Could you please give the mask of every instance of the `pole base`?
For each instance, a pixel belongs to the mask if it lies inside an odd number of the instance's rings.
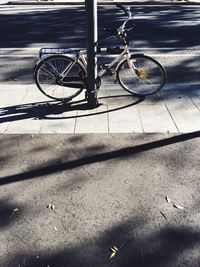
[[[95,108],[99,106],[100,104],[98,98],[98,91],[90,92],[87,91],[86,94],[86,98],[89,108]]]

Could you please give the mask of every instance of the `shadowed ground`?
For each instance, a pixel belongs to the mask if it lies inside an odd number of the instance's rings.
[[[1,161],[1,184],[0,191],[1,197],[0,206],[2,241],[0,250],[1,254],[0,262],[2,266],[10,267],[15,266],[99,266],[188,266],[195,267],[199,266],[199,170],[199,132],[181,135],[152,135],[134,134],[92,135],[0,135]],[[108,260],[112,252],[108,249],[114,245],[121,248],[112,260]],[[49,203],[55,205],[55,209],[46,208]],[[175,208],[173,204],[182,205],[183,210]],[[172,203],[167,203],[166,196],[171,199]]]

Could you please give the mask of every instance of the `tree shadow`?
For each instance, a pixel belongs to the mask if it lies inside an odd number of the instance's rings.
[[[85,11],[84,7],[72,7],[68,8],[56,8],[54,9],[44,8],[33,10],[22,10],[15,14],[7,12],[0,14],[1,21],[0,30],[1,48],[12,47],[18,48],[21,47],[30,47],[31,44],[44,44],[48,45],[52,44],[56,47],[64,45],[68,47],[85,47]],[[131,8],[135,15],[136,19],[136,26],[134,30],[130,35],[130,40],[141,43],[140,47],[166,47],[167,42],[169,47],[174,48],[174,52],[179,47],[191,48],[199,46],[199,13],[197,7],[187,6],[167,6],[145,7],[135,6]],[[116,28],[123,22],[122,12],[114,6],[98,6],[98,16],[99,34],[100,40],[109,34],[101,30],[107,26]],[[192,29],[192,38],[184,38],[190,35]],[[193,19],[190,14],[194,15]],[[138,17],[139,14],[142,18]]]
[[[33,179],[60,172],[61,171],[72,170],[82,166],[86,166],[98,162],[104,162],[108,161],[112,159],[117,159],[122,158],[127,159],[131,156],[142,153],[143,152],[152,150],[156,148],[162,147],[194,139],[200,137],[200,131],[189,133],[186,134],[176,135],[172,137],[151,142],[145,144],[122,148],[123,149],[113,150],[106,152],[98,153],[79,158],[72,160],[68,160],[64,159],[60,161],[55,159],[51,161],[44,165],[43,164],[39,167],[23,172],[11,175],[3,176],[5,177],[0,177],[0,185],[4,185],[17,182],[26,180]]]
[[[6,199],[2,199],[1,197],[0,202],[0,219],[1,217],[0,224],[0,229],[1,231],[6,228],[7,228],[20,220],[22,216],[23,207],[19,204],[10,203],[10,201]]]
[[[6,250],[1,254],[0,265],[8,267],[19,266],[64,267],[93,266],[156,267],[181,266],[197,267],[199,263],[199,255],[198,250],[199,242],[198,211],[192,201],[192,206],[181,211],[175,210],[172,206],[166,209],[167,220],[160,213],[161,205],[159,205],[160,197],[165,202],[164,196],[165,192],[159,192],[158,198],[154,198],[154,204],[150,193],[156,194],[160,189],[161,180],[157,180],[158,190],[153,189],[151,193],[149,187],[138,195],[136,189],[142,178],[133,175],[141,164],[137,165],[136,161],[142,161],[145,151],[150,152],[145,154],[145,161],[148,173],[143,177],[144,185],[148,185],[153,179],[148,179],[152,174],[150,170],[154,171],[164,164],[166,168],[166,175],[174,174],[170,169],[175,169],[175,175],[179,176],[177,169],[186,166],[188,172],[184,173],[185,177],[171,177],[168,182],[173,181],[169,187],[174,189],[174,194],[180,194],[176,180],[180,179],[180,184],[193,179],[188,189],[186,183],[183,192],[188,191],[195,193],[198,203],[198,174],[195,180],[188,167],[194,168],[198,149],[197,143],[200,136],[200,132],[171,136],[167,138],[157,139],[152,141],[152,137],[140,135],[139,141],[135,135],[112,136],[111,149],[108,139],[104,139],[106,146],[101,148],[102,140],[99,136],[91,141],[92,135],[86,135],[55,137],[50,136],[30,138],[32,136],[5,136],[1,139],[0,146],[9,151],[15,157],[10,160],[12,168],[12,173],[16,171],[16,167],[28,157],[37,167],[12,175],[1,177],[1,192],[8,194],[15,199],[17,190],[19,201],[12,201],[16,203],[24,203],[29,215],[23,213],[20,221],[12,228],[10,222],[5,218],[3,229],[7,230],[5,238],[6,242]],[[87,194],[84,189],[75,191],[69,184],[80,185],[81,181],[90,190],[95,187],[90,187],[92,179],[97,191],[101,184],[108,186],[118,187],[117,181],[123,180],[126,172],[124,169],[121,173],[116,172],[111,183],[110,171],[104,179],[105,168],[109,168],[109,160],[113,160],[112,172],[120,162],[124,162],[125,170],[127,165],[133,170],[127,174],[130,178],[130,184],[124,190],[120,188],[124,196],[129,191],[133,185],[132,192],[127,198],[119,197],[118,192],[111,197],[102,192],[104,185],[101,189],[99,195],[103,194],[102,199],[96,198],[99,205],[91,204],[95,201],[95,192],[88,194],[92,197],[84,201],[84,195],[87,199]],[[11,205],[4,197],[2,217],[10,215],[8,211],[16,208],[23,209],[23,207]],[[39,145],[45,147],[45,143],[49,145],[47,150],[42,154],[31,156],[31,149]],[[46,200],[50,198],[57,202],[55,211],[49,210],[45,207]],[[53,156],[48,162],[43,163],[42,156],[51,152]],[[111,249],[114,245],[120,249],[110,261]],[[86,157],[81,150],[87,149],[85,137],[89,141],[90,151]],[[26,150],[19,156],[16,147]],[[97,175],[98,162],[104,162]],[[193,214],[197,220],[192,224],[190,218]],[[60,226],[55,232],[53,226],[61,222]],[[63,154],[56,148],[57,144],[62,147]],[[190,142],[185,146],[184,142],[194,140],[194,143]],[[22,235],[26,244],[19,240]],[[181,197],[188,201],[187,194]],[[15,241],[13,234],[18,234]],[[80,174],[78,168],[83,167]],[[131,183],[135,178],[135,186]],[[75,217],[71,216],[71,212],[75,213]],[[68,188],[62,183],[67,182]],[[65,161],[56,163],[60,159]],[[163,147],[162,151],[156,149]],[[88,171],[88,166],[93,167]],[[190,153],[194,149],[196,153]],[[66,173],[60,173],[65,169]],[[26,183],[14,183],[18,181]],[[198,161],[196,167],[198,172]],[[143,194],[148,195],[146,199]],[[88,177],[89,172],[92,177]],[[171,191],[168,187],[166,191]],[[122,203],[116,205],[118,201]],[[139,205],[134,204],[138,201]],[[171,161],[167,158],[171,157]],[[52,174],[56,174],[53,178]]]
[[[34,266],[47,267],[45,266],[58,267],[68,266],[66,267],[93,266],[99,267],[106,266],[118,266],[131,267],[135,266],[144,267],[160,267],[175,266],[179,267],[183,266],[194,267],[198,266],[198,261],[197,248],[195,251],[195,247],[198,243],[200,233],[191,228],[182,226],[176,227],[168,226],[164,226],[160,229],[157,228],[154,232],[148,232],[144,230],[145,222],[141,218],[139,219],[126,221],[108,229],[99,236],[84,242],[78,243],[60,250],[50,250],[45,252],[41,250],[37,250],[33,253],[21,252],[7,260],[7,267],[15,266],[16,265],[33,267]],[[120,249],[112,259],[109,259],[111,252],[110,248],[114,245]],[[190,257],[186,256],[184,254],[188,255],[190,251]],[[140,236],[137,235],[141,232]]]
[[[69,8],[58,8],[52,9],[46,8],[41,8],[37,10],[22,10],[17,13],[2,12],[0,15],[1,22],[0,27],[0,37],[1,41],[0,45],[2,48],[37,47],[45,46],[50,47],[85,47],[85,11],[84,7],[73,7]],[[200,16],[197,7],[187,6],[173,6],[167,6],[145,7],[135,6],[131,8],[135,14],[136,26],[129,36],[131,47],[144,48],[170,48],[170,51],[179,51],[180,47],[187,49],[195,49],[199,47],[199,37],[200,33],[199,20]],[[122,12],[118,10],[115,6],[98,6],[99,39],[101,40],[111,35],[107,32],[101,30],[106,27],[112,28],[113,27],[117,28],[123,20]],[[176,62],[174,67],[169,66],[169,82],[189,81],[194,79],[198,79],[198,68],[192,66],[198,66],[198,58],[196,58],[196,62],[192,65]],[[8,70],[8,65],[13,64],[13,58],[3,69],[2,80],[7,81],[14,79],[19,79],[22,81],[32,80],[32,68],[30,62],[28,63],[22,58],[16,58],[15,71]],[[190,38],[185,38],[185,36],[190,36]],[[168,65],[167,61],[164,65]]]

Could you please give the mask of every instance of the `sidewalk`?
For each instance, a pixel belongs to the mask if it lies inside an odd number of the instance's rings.
[[[107,4],[105,5],[111,4],[120,3],[128,5],[169,5],[173,4],[182,5],[198,5],[200,4],[200,0],[131,0],[98,0],[97,3],[100,4]],[[85,3],[85,1],[83,0],[9,0],[0,0],[0,4],[20,5],[81,5]]]
[[[32,134],[37,133],[186,133],[200,130],[200,85],[180,84],[175,84],[167,85],[158,93],[145,99],[139,99],[129,94],[117,85],[103,85],[100,90],[99,97],[101,105],[97,109],[89,110],[84,99],[84,92],[80,95],[69,104],[63,104],[50,100],[41,93],[34,84],[24,85],[12,83],[8,84],[0,84],[0,132],[5,134],[28,133]]]

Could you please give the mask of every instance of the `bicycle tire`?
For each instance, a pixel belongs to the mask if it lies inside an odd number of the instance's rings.
[[[81,92],[85,87],[85,83],[86,71],[83,65],[75,59],[75,58],[63,55],[54,55],[44,58],[46,59],[41,60],[36,64],[34,72],[34,79],[37,86],[40,91],[46,96],[52,99],[59,100],[70,100],[76,96],[81,93]],[[65,72],[67,68],[69,68],[67,74],[63,76],[64,70]]]
[[[116,77],[120,84],[125,90],[134,95],[139,96],[144,96],[151,95],[159,91],[164,85],[166,81],[166,72],[163,66],[156,60],[148,56],[141,54],[130,55],[130,65],[128,62],[127,59],[120,62],[116,71]],[[131,63],[132,66],[130,67]]]

